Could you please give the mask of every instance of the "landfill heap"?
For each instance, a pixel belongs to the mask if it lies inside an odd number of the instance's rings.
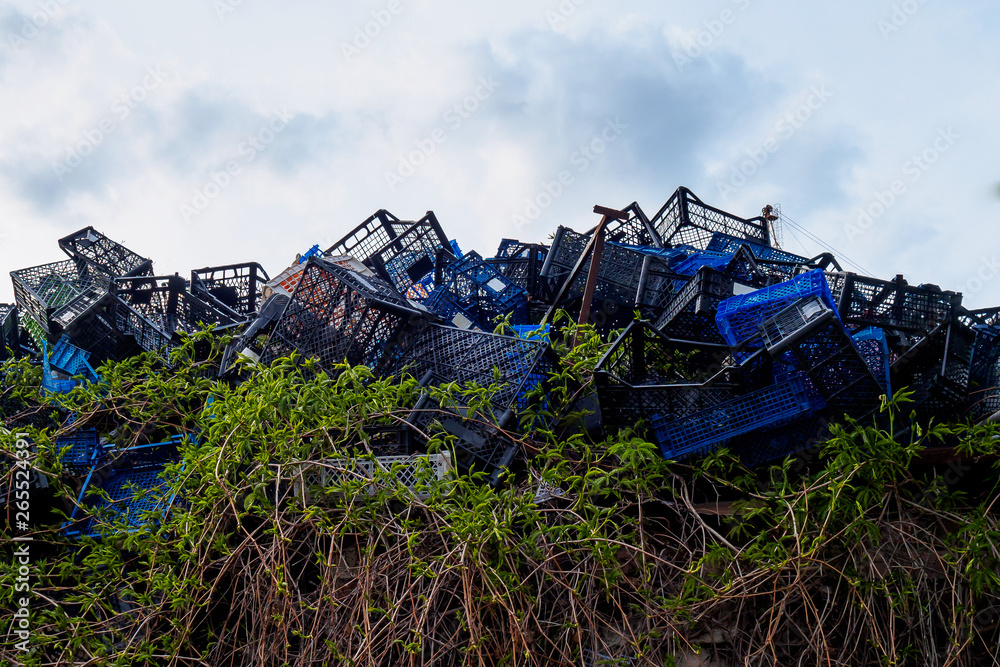
[[[605,209],[601,225],[584,233],[560,226],[549,245],[504,239],[493,257],[461,251],[430,211],[417,221],[404,221],[381,209],[327,250],[315,246],[273,279],[256,262],[192,270],[190,277],[154,275],[152,262],[89,227],[58,241],[68,259],[11,272],[17,305],[0,305],[4,354],[28,355],[44,366],[44,390],[64,393],[80,382],[100,382],[95,367],[145,351],[164,353],[207,323],[236,336],[222,360],[221,378],[239,383],[253,366],[237,359],[266,364],[295,352],[333,375],[343,363],[367,365],[379,377],[414,376],[425,388],[450,383],[500,384],[488,414],[468,415],[461,407],[444,409],[425,391],[406,426],[372,439],[374,454],[419,456],[431,420],[456,436],[454,465],[461,471],[483,470],[495,484],[520,454],[509,434],[516,431],[528,396],[559,363],[546,339],[554,311],[563,309],[607,333],[624,328],[597,366],[595,382],[599,421],[587,425],[595,431],[635,428],[655,439],[666,458],[680,460],[728,445],[751,466],[783,457],[819,442],[837,420],[878,418],[882,397],[909,386],[918,421],[983,420],[1000,412],[1000,308],[966,311],[960,294],[927,284],[911,285],[900,276],[887,280],[845,272],[830,253],[807,259],[780,249],[774,243],[769,207],[758,217],[744,219],[708,205],[682,186],[652,218],[634,203],[620,211]],[[97,433],[81,434],[63,463],[86,472],[112,456],[122,470],[155,470],[176,451],[177,440],[140,452],[106,452]],[[515,336],[494,334],[497,318],[505,318]],[[13,407],[3,403],[3,421],[11,426]]]

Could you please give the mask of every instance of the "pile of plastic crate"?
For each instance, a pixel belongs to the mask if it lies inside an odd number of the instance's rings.
[[[415,378],[423,388],[405,423],[372,432],[352,455],[298,463],[285,487],[309,503],[327,496],[323,489],[356,479],[372,492],[387,486],[407,487],[415,498],[426,497],[428,480],[472,472],[498,484],[522,456],[519,444],[544,412],[546,379],[559,362],[549,342],[551,315],[561,308],[577,319],[582,312],[609,343],[594,375],[592,402],[600,416],[585,427],[607,433],[630,428],[656,441],[668,459],[685,459],[728,446],[751,465],[782,457],[823,441],[834,422],[881,419],[883,399],[904,386],[913,391],[912,409],[918,421],[984,419],[1000,414],[1000,309],[964,310],[961,295],[930,285],[910,285],[901,275],[888,280],[846,272],[829,253],[806,258],[777,247],[769,213],[746,219],[706,204],[681,187],[650,217],[634,202],[585,233],[560,225],[547,244],[504,238],[493,257],[462,251],[431,211],[416,220],[403,220],[381,209],[325,250],[315,245],[273,278],[256,262],[205,267],[185,275],[155,275],[151,261],[89,227],[58,241],[67,259],[11,272],[17,304],[0,305],[0,360],[26,355],[43,368],[43,388],[53,392],[70,391],[81,382],[100,382],[100,364],[145,351],[159,353],[165,362],[184,336],[208,326],[234,335],[219,365],[222,380],[240,383],[260,365],[294,355],[332,377],[349,365],[366,365],[376,378]],[[177,438],[131,451],[105,447],[107,432],[77,424],[59,435],[64,470],[117,501],[115,512],[102,510],[92,493],[82,495],[70,533],[96,536],[97,520],[123,527],[159,516],[176,498],[156,495],[182,444]],[[0,410],[4,426],[52,420],[45,409],[2,396]],[[117,498],[126,486],[147,489],[147,501]],[[496,387],[491,395],[459,389]]]

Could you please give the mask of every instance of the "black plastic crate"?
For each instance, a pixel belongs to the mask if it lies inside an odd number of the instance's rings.
[[[974,346],[973,358],[970,370],[970,382],[969,386],[970,398],[970,416],[975,419],[992,416],[1000,411],[1000,326],[990,325],[979,325],[974,328],[976,336]]]
[[[720,303],[734,294],[735,281],[732,277],[722,272],[706,266],[701,268],[672,298],[656,322],[656,328],[668,336],[674,338],[718,344],[726,344],[716,325],[715,318]]]
[[[940,324],[951,321],[961,305],[962,297],[960,293],[941,290],[934,286],[909,286],[901,275],[891,282],[845,272],[825,274],[841,319],[847,323],[921,334],[928,334]]]
[[[484,260],[498,269],[502,274],[525,290],[532,298],[544,300],[551,298],[551,292],[548,281],[542,277],[541,272],[550,247],[540,244],[528,244],[509,239],[503,239],[495,257]]]
[[[165,347],[170,347],[179,340],[176,336],[179,332],[194,333],[209,324],[227,326],[234,324],[234,318],[220,312],[188,291],[187,282],[178,275],[161,277],[150,276],[123,278],[116,278],[113,282],[115,325],[120,332],[133,337],[141,348],[148,351],[155,351]]]
[[[685,187],[679,187],[651,220],[651,224],[658,234],[665,247],[687,245],[700,249],[706,249],[716,233],[768,247],[772,246],[770,232],[766,220],[760,216],[749,219],[744,219],[704,203]]]
[[[70,259],[58,262],[19,270],[11,272],[16,301],[21,315],[33,318],[50,342],[54,342],[64,330],[72,326],[74,322],[84,319],[94,310],[98,309],[109,298],[110,280],[108,275],[94,268],[85,261],[77,259]]]
[[[830,438],[829,428],[832,420],[829,411],[819,411],[803,418],[793,419],[766,430],[754,432],[738,438],[731,444],[732,448],[740,457],[744,464],[751,467],[772,462],[802,451],[822,445]]]
[[[914,391],[912,407],[922,421],[932,417],[942,420],[959,418],[967,408],[976,337],[975,331],[956,320],[942,323],[897,359],[890,368],[892,386],[897,389],[907,387]]]
[[[885,391],[874,375],[852,339],[832,309],[818,295],[797,300],[761,324],[760,328],[765,347],[776,360],[789,352],[796,368],[804,373],[836,415],[845,414],[857,418],[873,412],[880,406],[880,398]]]
[[[653,329],[647,322],[637,321],[627,327],[598,363],[594,376],[605,428],[633,427],[643,421],[649,426],[654,415],[678,417],[711,407],[730,399],[738,392],[730,377],[723,372],[729,357],[729,349],[721,345],[705,345],[670,339]]]
[[[514,463],[519,451],[519,445],[505,434],[505,430],[515,427],[513,411],[507,411],[498,416],[472,412],[459,403],[443,405],[426,391],[416,405],[408,421],[414,439],[423,445],[440,429],[454,437],[455,464],[463,474],[477,469],[488,474],[490,483],[495,485],[500,481],[504,471]],[[438,384],[443,379],[437,378],[429,384]]]
[[[20,350],[20,333],[18,321],[17,306],[10,304],[0,304],[0,361],[4,361],[8,359],[12,356],[17,356]]]
[[[677,277],[670,269],[667,259],[640,250],[613,243],[605,243],[601,256],[594,296],[595,302],[615,305],[627,309],[640,309],[646,317],[656,316],[673,294]],[[552,282],[553,292],[557,291],[569,276],[589,242],[589,237],[564,227],[558,227],[541,274]],[[587,259],[566,294],[566,298],[573,299],[582,297],[589,273],[591,258]]]
[[[500,388],[492,400],[494,405],[502,411],[515,405],[537,384],[538,370],[546,363],[547,343],[538,339],[526,339],[432,324],[410,328],[386,357],[383,369],[384,376],[399,376],[406,372],[419,379],[431,374],[462,385],[474,383],[481,387],[497,384]]]
[[[654,226],[636,202],[634,202],[627,207],[620,210],[628,215],[624,220],[616,218],[608,221],[605,226],[605,237],[606,241],[625,245],[663,247],[663,242]],[[594,233],[596,227],[588,232],[588,236]]]
[[[192,271],[190,286],[191,292],[210,304],[220,312],[226,313],[236,319],[248,319],[256,316],[261,302],[263,285],[271,279],[259,263],[250,262],[217,267],[208,267]]]
[[[70,257],[82,260],[92,267],[106,274],[109,278],[129,276],[150,275],[152,270],[152,261],[99,233],[92,227],[87,227],[59,240],[59,247]]]
[[[265,365],[296,352],[307,358],[315,358],[320,366],[328,372],[344,362],[354,365],[362,364],[374,368],[380,367],[385,351],[395,348],[397,338],[409,324],[431,317],[428,311],[418,309],[387,282],[377,277],[367,277],[315,257],[309,259],[293,294],[285,306],[261,352],[260,359]]]
[[[451,246],[433,212],[429,212],[418,221],[401,221],[387,211],[381,209],[324,252],[324,256],[352,255],[385,278],[404,294],[416,283],[420,282],[434,270],[440,254],[452,255]]]

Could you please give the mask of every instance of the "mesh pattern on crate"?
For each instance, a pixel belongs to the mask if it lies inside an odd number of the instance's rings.
[[[20,334],[18,322],[17,309],[15,305],[9,304],[0,304],[0,360],[7,359],[7,348],[16,352],[19,348],[19,342]]]
[[[199,330],[202,324],[233,324],[232,318],[220,312],[186,290],[186,281],[175,276],[159,277],[119,278],[114,281],[116,327],[124,334],[132,335],[140,346],[147,351],[155,351],[171,343],[175,332],[192,333]]]
[[[686,188],[680,187],[670,198],[651,220],[652,225],[659,235],[665,246],[689,245],[704,250],[711,241],[713,234],[720,233],[740,239],[745,239],[766,246],[770,246],[770,237],[766,222],[762,218],[744,219],[705,204]]]
[[[384,210],[380,210],[345,237],[325,251],[324,255],[352,255],[360,260],[373,266],[385,274],[396,288],[405,293],[413,284],[419,282],[434,270],[436,255],[441,248],[451,248],[433,213],[429,213],[417,222],[402,222]]]
[[[541,276],[541,270],[544,264],[548,251],[546,246],[531,244],[521,244],[516,248],[501,249],[511,254],[501,256],[498,250],[498,256],[484,260],[489,264],[493,266],[508,279],[522,288],[533,297],[545,297],[548,293],[546,280]]]
[[[823,272],[817,269],[801,274],[790,280],[742,295],[734,296],[723,301],[719,304],[716,316],[716,324],[725,341],[731,345],[738,345],[756,334],[761,323],[770,318],[798,299],[813,296],[819,296],[827,306],[836,313],[837,309]]]
[[[494,383],[495,372],[500,388],[493,398],[493,404],[503,408],[511,406],[528,388],[530,378],[536,371],[546,347],[544,342],[431,324],[406,335],[387,361],[384,375],[400,375],[405,370],[418,379],[424,377],[428,372],[459,384],[475,383],[482,388]]]
[[[124,519],[129,527],[138,527],[144,525],[143,512],[165,513],[174,500],[174,494],[170,491],[168,482],[162,477],[166,465],[178,459],[177,440],[132,448],[122,452],[120,457],[114,460],[97,460],[81,491],[78,504],[84,508],[86,517],[82,523],[72,529],[84,535],[97,536],[97,525],[99,520],[115,521]],[[109,501],[88,492],[97,487],[107,493]],[[79,508],[74,508],[70,521],[83,517],[79,515]]]
[[[829,438],[829,420],[819,415],[811,415],[804,418],[791,420],[781,425],[762,431],[749,434],[740,438],[733,446],[747,466],[755,466],[771,462],[822,444]]]
[[[663,292],[672,288],[673,283],[665,278],[672,275],[666,261],[628,247],[612,243],[606,243],[602,252],[594,298],[598,300],[631,307],[637,303],[652,305],[661,300]],[[560,228],[554,240],[547,264],[547,277],[564,280],[570,273],[589,242],[589,237],[565,228]],[[593,256],[587,259],[567,293],[567,297],[574,298],[583,295]],[[657,281],[650,283],[643,280],[650,274],[657,276]]]
[[[523,323],[527,317],[527,308],[528,294],[524,289],[506,277],[495,267],[487,263],[475,251],[470,251],[460,259],[448,265],[442,272],[442,283],[464,304],[475,304],[487,322],[494,317],[512,314],[514,323]]]
[[[63,336],[53,347],[50,356],[50,362],[52,366],[67,373],[72,376],[93,371],[89,363],[90,353],[70,343],[67,336]]]
[[[662,247],[662,243],[657,233],[644,213],[637,203],[634,203],[621,210],[629,215],[626,220],[612,219],[605,225],[605,241],[626,245]]]
[[[511,465],[519,449],[518,445],[507,437],[489,420],[480,415],[467,415],[464,408],[445,408],[437,401],[425,394],[418,403],[414,410],[409,423],[415,427],[415,436],[423,441],[423,434],[433,437],[438,428],[455,437],[454,446],[457,457],[455,462],[458,467],[464,470],[474,468],[492,473],[495,481],[502,468]]]
[[[892,396],[892,390],[890,378],[890,360],[888,344],[885,333],[882,329],[871,327],[852,335],[855,344],[869,368],[883,389],[885,395]]]
[[[374,482],[379,475],[376,483],[366,485],[365,490],[367,494],[375,494],[378,488],[394,488],[395,484],[405,487],[416,498],[425,499],[431,494],[426,490],[418,491],[418,487],[424,487],[436,480],[443,480],[451,468],[450,453],[440,453],[405,456],[378,456],[372,458],[334,458],[311,462],[304,462],[292,467],[288,474],[293,483],[293,489],[296,496],[305,498],[307,502],[318,502],[325,494],[321,491],[317,495],[315,491],[342,485],[354,480]],[[383,478],[386,474],[392,481]]]
[[[808,264],[808,259],[782,250],[717,232],[713,234],[706,250],[723,253],[735,253],[741,245],[746,245],[756,259],[791,263],[799,265]]]
[[[961,295],[953,292],[944,292],[929,288],[906,285],[902,280],[886,281],[843,272],[827,274],[827,280],[839,313],[844,322],[911,332],[928,333],[938,325],[950,320],[955,310],[961,303]]]
[[[17,305],[23,311],[35,319],[45,332],[50,334],[67,327],[92,308],[96,307],[108,295],[110,282],[108,276],[77,260],[68,260],[11,272]]]
[[[715,323],[716,313],[722,301],[732,296],[734,288],[734,280],[725,274],[706,266],[689,280],[668,304],[656,323],[656,327],[671,337],[717,343],[724,342]]]
[[[735,393],[731,387],[716,387],[688,384],[662,385],[646,385],[608,384],[597,388],[603,423],[606,428],[620,428],[635,427],[641,422],[649,426],[654,416],[664,416],[676,419],[718,406],[732,399]]]
[[[685,384],[706,380],[715,375],[726,364],[729,353],[725,347],[694,346],[669,339],[643,321],[630,323],[595,366],[596,372],[608,377],[609,381],[632,385]]]
[[[191,291],[222,311],[233,315],[248,317],[255,315],[260,304],[261,288],[270,279],[260,264],[255,262],[219,267],[209,267],[191,271]]]
[[[705,453],[738,436],[761,430],[789,419],[807,414],[817,409],[808,396],[803,383],[797,379],[792,380],[743,395],[716,406],[681,418],[670,420],[661,416],[653,420],[655,437],[665,458],[678,460]]]
[[[1000,326],[979,326],[975,328],[976,335],[973,358],[970,374],[970,386],[971,416],[978,418],[991,415],[1000,411]]]
[[[859,417],[877,408],[884,390],[855,346],[853,340],[833,312],[817,297],[810,297],[793,303],[761,326],[768,350],[773,354],[776,349],[789,349],[798,369],[806,373],[827,404],[838,413],[845,412],[853,417]]]
[[[294,351],[306,357],[313,357],[329,372],[339,363],[360,364],[376,367],[386,349],[409,320],[422,317],[420,312],[409,307],[407,302],[392,286],[378,278],[368,278],[312,257],[308,262],[298,285],[265,345],[260,360],[267,364]]]
[[[133,251],[101,234],[92,227],[88,227],[59,240],[59,245],[68,256],[81,259],[111,277],[132,275],[136,270],[142,268],[147,269],[151,268],[151,262]]]
[[[915,391],[912,405],[921,418],[936,417],[943,419],[955,417],[967,404],[975,341],[975,332],[957,322],[940,325],[895,361],[890,368],[892,386],[897,388],[908,387]]]
[[[479,307],[475,304],[464,305],[460,300],[447,286],[436,287],[436,290],[423,301],[424,306],[454,326],[460,329],[474,329],[484,331],[489,331],[488,318],[484,317]]]
[[[62,454],[60,459],[63,465],[73,471],[78,472],[89,468],[98,451],[99,443],[98,435],[96,429],[85,429],[57,437],[53,441],[57,451],[69,446],[68,450]]]

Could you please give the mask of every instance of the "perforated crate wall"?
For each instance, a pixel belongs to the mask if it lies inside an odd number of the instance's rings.
[[[970,416],[976,420],[1000,412],[1000,327],[993,325],[980,325],[974,328],[976,336],[974,345],[973,360],[970,371]]]
[[[460,384],[476,383],[479,387],[487,387],[496,383],[500,388],[493,400],[493,404],[503,409],[511,406],[531,386],[531,378],[542,361],[548,345],[537,339],[529,340],[470,330],[463,330],[429,323],[409,332],[386,358],[383,374],[399,376],[405,371],[419,380],[429,373]]]
[[[925,287],[909,286],[900,275],[893,281],[886,281],[845,272],[826,274],[836,307],[842,320],[847,323],[926,334],[942,323],[950,321],[961,303],[961,294]]]
[[[716,324],[725,341],[731,345],[738,345],[758,334],[759,325],[798,299],[813,296],[820,297],[827,306],[836,312],[836,306],[823,272],[817,269],[803,273],[790,280],[742,295],[734,296],[723,301],[719,304],[716,316]]]
[[[605,228],[605,235],[606,241],[627,245],[662,247],[663,245],[658,233],[638,204],[634,202],[621,211],[627,214],[626,220],[613,219],[608,221]],[[593,233],[594,229],[587,233]]]
[[[381,363],[384,352],[393,345],[400,332],[410,323],[429,317],[429,313],[415,309],[392,285],[376,277],[368,278],[316,257],[306,263],[301,280],[277,321],[261,353],[261,361],[266,364],[295,352],[315,359],[328,372],[332,372],[335,366],[344,362],[354,365],[362,364],[375,368]]]
[[[432,211],[416,222],[401,221],[385,210],[380,210],[324,252],[324,256],[343,255],[352,255],[367,265],[393,284],[400,292],[405,293],[413,284],[417,283],[434,270],[436,260],[440,251],[452,252],[449,242]]]
[[[745,394],[714,407],[676,419],[660,417],[653,420],[654,434],[665,458],[679,460],[708,452],[734,438],[751,432],[763,430],[791,419],[812,413],[821,408],[812,402],[801,380],[794,378],[786,382]]]
[[[479,311],[481,317],[487,324],[497,317],[510,316],[513,323],[518,324],[527,323],[528,313],[527,307],[529,295],[524,289],[505,276],[495,267],[487,263],[475,251],[470,251],[460,259],[450,263],[440,272],[440,278],[437,289],[446,288],[457,297],[459,303],[473,307]]]
[[[922,420],[934,417],[940,420],[957,418],[967,407],[976,335],[973,330],[959,323],[957,319],[940,325],[897,359],[890,368],[892,386],[898,389],[906,386],[915,391],[911,406]]]
[[[891,359],[886,335],[883,330],[875,327],[870,327],[852,335],[855,344],[869,368],[882,387],[885,394],[890,397],[893,395],[890,377],[890,369]]]
[[[805,265],[809,263],[809,259],[772,247],[744,239],[737,238],[717,231],[712,236],[705,250],[723,253],[735,253],[741,245],[746,245],[750,250],[755,258],[759,260],[768,260],[786,263],[792,265]],[[791,275],[792,271],[790,267],[788,271]]]
[[[261,301],[261,292],[263,285],[269,281],[269,276],[260,264],[254,262],[217,267],[208,267],[192,271],[190,286],[191,291],[219,311],[227,314],[236,319],[255,317]]]
[[[68,447],[60,456],[60,460],[63,466],[76,475],[89,470],[100,450],[99,445],[99,438],[96,429],[89,429],[79,429],[74,432],[54,438],[53,442],[58,452]]]
[[[512,465],[519,451],[519,445],[504,434],[503,429],[513,425],[513,414],[509,411],[498,417],[494,415],[471,414],[462,406],[445,407],[426,392],[417,403],[408,421],[411,426],[414,438],[423,444],[439,433],[439,428],[454,438],[455,465],[464,473],[473,470],[487,473],[492,484],[499,482],[505,469]]]
[[[470,329],[482,331],[492,331],[487,318],[476,304],[465,305],[447,286],[439,286],[427,298],[422,301],[423,305],[450,324],[461,329]]]
[[[20,330],[18,322],[17,305],[7,304],[0,304],[0,361],[6,360],[12,355],[18,354],[20,350]]]
[[[129,249],[98,232],[92,227],[87,227],[59,240],[59,247],[70,257],[79,259],[107,275],[108,278],[151,274],[152,262]]]
[[[688,245],[705,250],[716,232],[740,239],[745,239],[764,246],[771,246],[769,229],[765,220],[760,217],[744,219],[704,203],[685,187],[679,187],[650,221],[666,247]]]
[[[537,299],[546,299],[550,297],[550,290],[548,281],[542,277],[541,273],[549,248],[540,244],[525,244],[505,238],[501,244],[496,257],[484,260],[495,267],[505,276],[513,282],[523,288],[528,294]]]
[[[325,490],[356,480],[371,482],[364,487],[367,494],[374,495],[379,488],[391,489],[400,484],[416,499],[425,499],[431,496],[427,485],[445,479],[452,467],[450,452],[443,452],[435,454],[417,454],[406,456],[378,456],[371,458],[336,458],[306,462],[286,467],[282,472],[282,476],[291,479],[295,496],[310,504],[320,502],[329,494]]]
[[[194,333],[204,325],[230,325],[236,322],[234,318],[215,309],[210,305],[187,291],[187,282],[178,276],[148,277],[117,278],[113,283],[116,328],[124,334],[133,336],[140,347],[148,351],[155,351],[172,345],[175,341],[174,334],[180,332]]]
[[[825,401],[838,417],[844,413],[857,418],[874,411],[879,407],[884,388],[877,380],[841,322],[837,319],[833,310],[818,297],[812,296],[794,302],[760,325],[765,346],[773,357],[786,352],[790,353],[796,368],[806,374]]]
[[[55,337],[76,320],[85,318],[90,311],[99,307],[109,296],[110,281],[107,275],[93,269],[81,260],[70,259],[63,261],[19,270],[11,272],[16,302],[22,314],[32,317],[48,337]]]
[[[162,475],[167,465],[178,460],[178,440],[174,439],[166,442],[134,447],[115,453],[106,453],[100,456],[91,468],[69,520],[63,527],[64,534],[73,537],[85,536],[98,537],[101,524],[125,520],[128,532],[145,524],[149,512],[162,519],[175,500],[175,495]],[[101,489],[108,495],[108,501],[93,493],[93,489]]]
[[[645,306],[651,307],[662,306],[673,292],[674,284],[670,278],[676,275],[668,268],[668,262],[663,258],[625,246],[606,242],[602,252],[594,296],[595,300],[629,308]],[[569,275],[588,244],[590,237],[561,226],[557,231],[543,269],[543,275],[551,281],[555,293]],[[587,259],[567,293],[566,298],[582,297],[589,273],[592,257]]]
[[[716,325],[716,314],[720,303],[733,295],[735,281],[730,276],[709,267],[703,267],[673,297],[656,322],[656,327],[666,335],[675,338],[721,344],[725,342]]]

